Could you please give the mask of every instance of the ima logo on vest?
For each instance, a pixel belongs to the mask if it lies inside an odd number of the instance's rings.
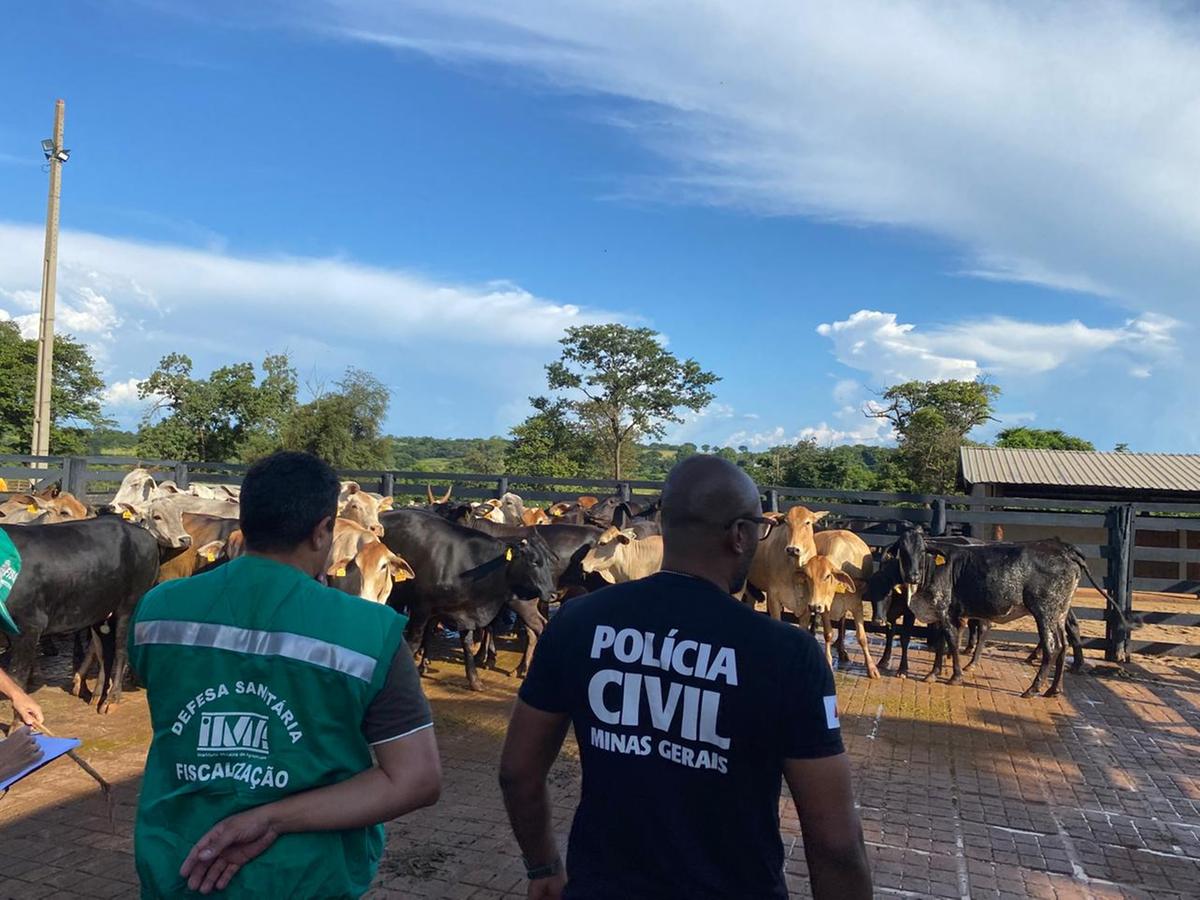
[[[247,753],[266,756],[269,752],[267,716],[255,713],[229,712],[201,713],[197,751],[211,753]]]

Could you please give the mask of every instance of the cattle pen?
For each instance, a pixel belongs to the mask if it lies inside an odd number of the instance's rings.
[[[854,530],[872,549],[887,546],[908,525],[922,525],[931,535],[960,534],[987,539],[1002,536],[1029,538],[1057,536],[1077,546],[1087,560],[1088,570],[1123,613],[1119,616],[1103,602],[1076,607],[1077,617],[1095,628],[1085,628],[1084,648],[1103,651],[1107,661],[1126,660],[1130,653],[1200,659],[1200,503],[1141,502],[1123,503],[1084,498],[1056,499],[846,491],[790,486],[760,485],[764,510],[784,511],[797,504],[830,511],[822,526]],[[661,493],[662,482],[468,473],[438,473],[392,470],[342,470],[339,476],[401,501],[424,499],[430,486],[464,500],[493,500],[510,491],[535,504],[570,501],[585,493],[618,495],[630,499]],[[85,457],[38,457],[26,455],[0,455],[0,474],[11,490],[23,483],[60,482],[64,490],[93,503],[109,500],[125,473],[136,467],[145,467],[185,489],[192,483],[240,485],[248,465],[105,456]],[[1126,628],[1121,616],[1168,636],[1163,639],[1145,639]],[[1036,645],[1038,636],[1032,631],[1003,630],[1003,640]],[[1086,635],[1103,625],[1103,634]]]
[[[960,685],[895,678],[868,679],[858,663],[837,670],[838,706],[877,896],[968,898],[1181,898],[1200,894],[1200,625],[1200,505],[849,492],[764,484],[763,509],[783,511],[797,504],[830,512],[821,526],[854,529],[873,549],[888,546],[909,523],[932,532],[1025,539],[1057,534],[1081,547],[1097,580],[1148,625],[1128,636],[1106,619],[1103,602],[1081,590],[1076,605],[1093,664],[1088,675],[1072,676],[1065,697],[1024,700],[1018,696],[1029,679],[1021,661],[1035,635],[1002,629],[983,663]],[[150,728],[145,691],[130,691],[109,716],[100,716],[70,694],[70,653],[41,660],[43,685],[35,694],[55,732],[82,738],[81,755],[113,785],[113,818],[88,776],[66,763],[54,763],[16,787],[0,804],[0,897],[137,897],[131,832]],[[462,681],[457,642],[443,636],[432,647],[434,666],[422,685],[434,709],[445,783],[441,803],[387,825],[388,845],[368,900],[421,897],[517,900],[526,894],[523,863],[505,822],[495,768],[518,684],[516,641],[501,641],[498,667],[480,672],[485,690],[473,693]],[[363,470],[339,473],[370,491],[424,503],[428,491],[481,502],[511,491],[536,504],[578,499],[581,494],[646,499],[662,490],[660,482]],[[125,474],[139,465],[179,484],[240,484],[247,466],[129,458],[0,456],[9,495],[54,482],[97,507],[108,502]],[[582,782],[577,754],[570,745],[551,772],[555,834],[564,844]],[[791,897],[810,897],[801,831],[789,799],[779,807]],[[933,656],[914,644],[915,668],[926,672]],[[1166,635],[1162,640],[1138,639],[1149,632]]]

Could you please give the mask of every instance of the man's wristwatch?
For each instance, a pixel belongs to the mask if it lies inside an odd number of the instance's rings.
[[[559,873],[562,869],[561,859],[557,856],[554,860],[547,864],[535,867],[530,865],[529,860],[524,860],[527,872],[526,872],[528,880],[536,880],[550,877]]]

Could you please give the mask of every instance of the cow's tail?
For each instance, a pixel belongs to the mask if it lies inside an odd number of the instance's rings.
[[[1088,568],[1086,558],[1077,547],[1064,541],[1063,543],[1071,557],[1079,566],[1082,573],[1091,585],[1105,600],[1116,614],[1122,625],[1126,628],[1130,629],[1143,625],[1141,618],[1135,614],[1127,619],[1124,612],[1108,593],[1095,579]]]

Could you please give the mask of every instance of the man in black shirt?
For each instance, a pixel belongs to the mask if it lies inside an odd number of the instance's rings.
[[[611,898],[787,898],[778,812],[782,778],[786,778],[799,815],[815,897],[870,898],[871,882],[851,787],[850,768],[840,736],[833,676],[810,634],[759,614],[730,595],[741,590],[758,544],[772,525],[762,517],[758,489],[739,468],[714,456],[694,456],[674,467],[663,494],[664,571],[569,602],[548,625],[513,713],[502,758],[500,778],[510,819],[530,873],[529,897],[539,900]],[[581,755],[584,787],[569,839],[567,872],[563,870],[552,830],[546,777],[572,722]]]

